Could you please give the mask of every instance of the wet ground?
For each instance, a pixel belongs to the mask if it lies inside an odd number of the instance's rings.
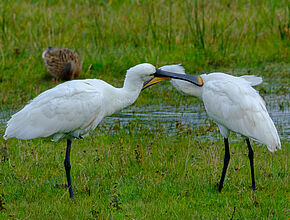
[[[129,123],[133,121],[137,122],[141,126],[145,128],[163,128],[169,135],[173,135],[179,132],[181,128],[176,125],[181,125],[194,131],[209,126],[213,126],[207,115],[202,103],[197,103],[190,105],[181,105],[177,106],[165,105],[160,105],[144,106],[138,107],[134,105],[127,108],[111,116],[105,118],[99,125],[102,129],[111,128],[114,124],[118,123],[119,126],[124,129],[131,129]],[[287,96],[270,96],[264,97],[270,115],[276,126],[281,139],[282,140],[290,141],[290,115],[289,102],[290,98],[288,94]],[[16,110],[4,110],[0,111],[0,129],[4,131],[6,122],[15,111]],[[216,129],[215,133],[204,130],[202,136],[210,137],[214,136],[216,137],[217,126],[213,125]]]
[[[193,104],[195,105],[179,106],[169,106],[164,105],[140,107],[141,108],[134,107],[130,107],[112,116],[106,118],[102,123],[104,126],[109,126],[117,120],[120,121],[120,126],[126,129],[126,126],[133,117],[134,119],[138,118],[139,122],[143,124],[143,126],[161,126],[161,125],[167,129],[169,135],[177,132],[179,128],[175,124],[180,123],[185,127],[190,128],[193,130],[203,127],[212,125],[206,113],[205,109],[202,104]],[[273,121],[276,126],[281,139],[282,140],[290,141],[290,114],[289,107],[285,108],[282,111],[279,106],[272,106],[274,105],[268,107],[269,113]],[[210,136],[210,134],[204,134],[204,136]]]

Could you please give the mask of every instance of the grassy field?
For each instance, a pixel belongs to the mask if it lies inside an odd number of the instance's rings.
[[[253,141],[257,189],[254,193],[251,189],[250,172],[246,146],[242,138],[233,135],[234,141],[230,142],[231,159],[222,194],[216,191],[222,168],[224,151],[223,143],[216,126],[190,129],[176,122],[177,131],[170,135],[160,121],[154,121],[151,129],[142,126],[136,115],[125,128],[121,130],[117,122],[110,129],[101,126],[87,138],[73,142],[71,155],[72,175],[76,198],[72,202],[68,196],[63,165],[65,146],[65,140],[54,143],[45,138],[26,141],[14,139],[6,141],[0,138],[0,219],[124,219],[196,219],[289,219],[289,171],[288,162],[290,145],[288,139],[282,141],[282,150],[272,153],[264,147]],[[276,95],[279,109],[289,109],[289,80],[290,68],[289,59],[290,29],[288,0],[256,1],[188,1],[149,1],[113,1],[73,0],[63,1],[52,0],[42,1],[15,1],[1,0],[0,5],[0,88],[1,112],[10,112],[19,109],[30,100],[42,92],[54,86],[41,57],[42,51],[49,46],[75,48],[83,61],[82,78],[100,78],[116,86],[121,86],[127,69],[139,63],[148,62],[158,66],[175,63],[183,63],[188,73],[198,73],[221,71],[237,75],[252,74],[262,76],[265,83],[257,88],[262,96]],[[143,91],[135,105],[143,107],[150,105],[187,105],[194,102],[200,103],[197,99],[180,95],[167,82]],[[218,138],[203,137],[209,133]],[[0,130],[0,137],[4,135],[3,125]]]

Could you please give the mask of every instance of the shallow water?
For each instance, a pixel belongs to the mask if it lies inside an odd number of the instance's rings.
[[[178,122],[185,126],[194,130],[205,126],[210,124],[208,120],[209,119],[204,108],[202,104],[196,104],[192,105],[188,105],[174,106],[164,105],[140,107],[130,107],[112,116],[108,117],[101,123],[106,126],[110,126],[117,120],[119,120],[121,127],[126,129],[126,126],[133,117],[138,119],[140,123],[145,124],[141,126],[160,126],[160,122],[167,130],[169,135],[177,132],[178,128],[176,127],[176,123]],[[285,140],[290,141],[290,114],[289,107],[285,108],[282,110],[276,106],[267,107],[270,115],[273,121],[277,128],[281,140]],[[204,134],[204,136],[212,136],[212,134]],[[215,125],[216,129],[218,127]]]
[[[180,124],[184,127],[194,130],[205,126],[209,126],[210,124],[209,120],[202,103],[197,103],[190,105],[181,105],[177,106],[165,105],[155,105],[138,107],[133,105],[111,116],[105,118],[100,124],[101,128],[111,128],[117,122],[122,129],[130,129],[129,123],[137,119],[139,125],[145,128],[157,128],[163,127],[168,134],[169,135],[175,135],[180,129],[175,125]],[[276,126],[281,139],[282,140],[290,141],[290,124],[289,95],[285,96],[270,96],[264,97],[270,115]],[[13,113],[15,113],[15,110],[4,110],[0,111],[0,129],[4,131],[6,122]],[[217,135],[210,132],[206,132],[201,136],[210,137]],[[282,106],[281,102],[288,102]]]

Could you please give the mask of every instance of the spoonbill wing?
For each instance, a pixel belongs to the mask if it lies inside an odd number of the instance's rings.
[[[256,90],[252,88],[249,84],[238,78],[235,80],[231,79],[230,81],[224,80],[218,80],[208,81],[203,88],[202,98],[208,115],[219,124],[233,131],[248,137],[250,137],[266,145],[270,151],[274,151],[281,147],[281,146],[278,134],[273,122],[266,109],[265,103]]]
[[[31,139],[39,137],[47,137],[53,134],[56,134],[57,140],[66,134],[73,132],[71,135],[75,136],[84,135],[85,131],[82,135],[80,132],[84,127],[97,126],[92,122],[100,120],[99,118],[102,114],[101,109],[103,101],[103,93],[95,85],[105,83],[105,82],[95,79],[89,80],[79,80],[69,81],[44,92],[34,99],[20,111],[14,115],[8,122],[6,131],[4,137],[6,139],[13,137],[21,139]]]

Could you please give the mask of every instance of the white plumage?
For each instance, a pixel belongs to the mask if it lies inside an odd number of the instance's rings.
[[[216,122],[224,139],[225,138],[226,152],[229,161],[230,154],[227,152],[228,146],[228,140],[229,132],[232,131],[255,140],[266,145],[271,152],[273,152],[281,148],[280,140],[275,126],[266,109],[265,103],[257,91],[251,87],[262,83],[262,78],[254,76],[245,76],[237,77],[222,73],[211,73],[201,75],[203,86],[201,87],[182,81],[175,79],[171,80],[172,85],[178,90],[189,95],[195,96],[202,100],[208,115],[212,119]],[[181,66],[173,66],[169,65],[161,68],[162,70],[176,72],[185,74],[184,68]],[[249,158],[252,160],[253,155],[249,140],[247,140],[249,151]],[[254,171],[252,171],[253,190],[255,189],[254,178]],[[222,179],[219,190],[221,190],[223,182]],[[223,167],[226,171],[227,164]],[[253,169],[252,163],[251,168]]]
[[[88,79],[84,80],[75,80],[66,82],[44,92],[33,100],[20,111],[13,115],[7,124],[7,128],[4,137],[6,139],[13,137],[21,139],[31,139],[41,137],[53,136],[53,140],[57,141],[59,139],[64,136],[71,136],[77,138],[86,136],[90,130],[93,130],[104,117],[113,113],[133,103],[136,99],[142,87],[142,83],[139,85],[140,89],[135,91],[134,94],[128,93],[131,97],[127,97],[126,89],[116,88],[101,80],[95,79]],[[118,102],[114,102],[118,94]],[[115,106],[119,102],[120,106]],[[121,98],[123,102],[119,101]]]
[[[223,73],[213,73],[206,75],[202,75],[204,85],[202,88],[202,99],[208,114],[218,125],[223,136],[223,137],[228,138],[230,130],[245,136],[256,140],[261,143],[265,144],[271,152],[275,151],[281,147],[279,136],[273,122],[268,113],[265,104],[263,100],[256,90],[252,88],[251,83],[243,78],[231,76]]]
[[[262,78],[254,76],[248,75],[237,77],[222,73],[211,73],[200,75],[204,83],[202,87],[195,86],[194,84],[176,79],[171,80],[172,85],[178,90],[189,95],[195,96],[202,100],[205,106],[208,115],[218,124],[221,133],[223,137],[228,138],[230,130],[245,136],[256,140],[261,143],[265,144],[271,152],[281,148],[280,140],[275,126],[267,111],[264,101],[256,90],[252,87],[262,83]],[[160,68],[166,71],[170,71],[178,73],[184,74],[184,68],[179,65],[172,66],[168,65]]]

